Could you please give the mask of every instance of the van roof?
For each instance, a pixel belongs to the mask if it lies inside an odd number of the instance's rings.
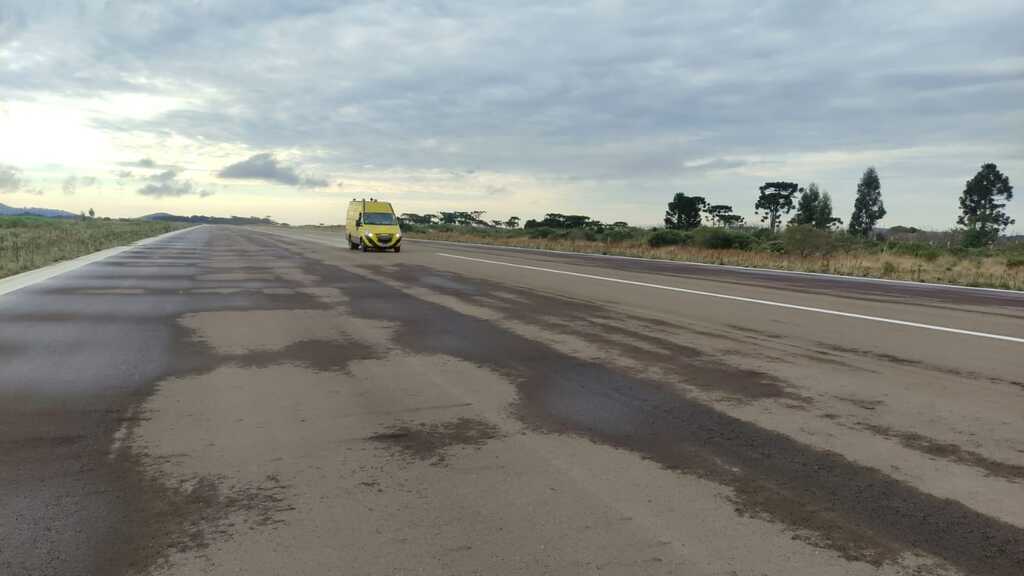
[[[364,211],[373,212],[373,211],[394,212],[390,202],[375,200],[353,200],[351,204],[362,206]]]

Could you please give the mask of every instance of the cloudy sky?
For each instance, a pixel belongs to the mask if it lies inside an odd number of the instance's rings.
[[[758,185],[768,180],[814,181],[831,193],[840,216],[848,219],[857,179],[869,164],[879,170],[889,215],[884,222],[943,229],[953,225],[962,184],[985,162],[996,162],[1020,189],[1024,182],[1024,2],[1006,1],[851,2],[609,1],[586,2],[241,0],[188,2],[127,0],[80,2],[0,0],[0,202],[131,217],[151,212],[263,215],[294,223],[339,222],[347,199],[364,195],[392,199],[400,211],[487,210],[490,217],[535,217],[547,212],[573,212],[639,224],[657,224],[673,192],[704,195],[751,218]],[[1024,196],[1010,205],[1024,232]]]

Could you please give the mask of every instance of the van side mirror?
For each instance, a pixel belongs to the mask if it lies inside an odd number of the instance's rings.
[[[357,228],[362,226],[361,216],[356,220],[355,224]]]

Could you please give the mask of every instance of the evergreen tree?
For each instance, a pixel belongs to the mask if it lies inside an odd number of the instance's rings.
[[[700,196],[688,196],[683,193],[677,193],[669,204],[666,212],[664,221],[666,228],[686,230],[695,228],[701,225],[702,218],[702,213],[708,204],[705,198]]]
[[[869,167],[864,173],[857,187],[857,194],[853,213],[850,220],[849,229],[851,234],[866,236],[873,230],[877,222],[885,216],[886,212],[881,197],[880,181],[877,172],[874,167]]]
[[[1012,199],[1013,189],[1007,176],[1001,173],[993,162],[983,165],[977,174],[967,182],[959,201],[961,213],[956,222],[967,229],[964,243],[970,246],[981,246],[993,243],[1001,231],[1015,222],[1003,210],[1007,202]]]
[[[793,198],[799,190],[798,184],[791,182],[767,182],[759,188],[759,196],[755,206],[755,210],[762,213],[762,222],[768,222],[770,231],[774,233],[778,228],[782,216],[794,208]]]

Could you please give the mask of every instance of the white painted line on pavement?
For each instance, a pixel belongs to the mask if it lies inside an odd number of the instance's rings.
[[[542,254],[576,256],[594,258],[627,260],[663,264],[672,264],[734,270],[753,274],[758,273],[770,275],[790,275],[820,277],[843,281],[905,285],[914,287],[947,289],[954,290],[991,292],[1024,297],[1024,291],[1019,290],[927,282],[826,273],[776,269],[702,262],[610,254],[555,250],[515,246],[412,238],[406,237],[406,242],[419,243],[430,243],[481,248],[542,253]]]
[[[71,260],[63,261],[8,277],[0,279],[0,296],[4,295],[104,259],[143,245],[203,226],[198,225],[143,239],[129,245],[119,246],[85,255]]]
[[[804,311],[911,327],[943,332],[980,337],[1024,344],[1024,338],[966,330],[894,319],[872,316],[827,309],[717,293],[609,277],[527,265],[442,253],[437,254],[441,256],[458,259],[552,273],[643,287],[697,295]]]

